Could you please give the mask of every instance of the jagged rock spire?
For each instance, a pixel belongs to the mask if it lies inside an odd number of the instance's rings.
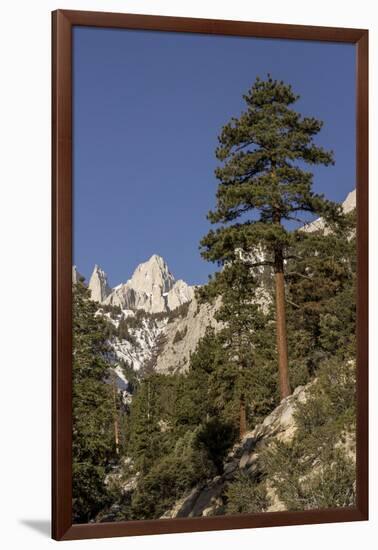
[[[170,291],[174,284],[175,280],[173,276],[170,272],[166,263],[161,256],[154,254],[148,261],[140,264],[135,270],[129,282],[130,286],[136,291],[154,295],[160,296]]]
[[[107,297],[110,294],[111,290],[108,285],[106,273],[96,264],[90,278],[88,287],[91,293],[92,300],[102,303]]]
[[[76,265],[73,265],[72,268],[72,284],[75,284],[81,280],[84,280],[84,278],[79,272]]]

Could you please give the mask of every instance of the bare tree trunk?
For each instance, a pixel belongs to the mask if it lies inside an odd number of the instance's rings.
[[[239,434],[241,440],[247,430],[246,413],[246,412],[245,398],[243,394],[240,398],[239,415]]]
[[[113,371],[112,376],[113,401],[114,411],[113,410],[114,416],[114,425],[115,443],[115,447],[116,453],[118,456],[119,452],[119,427],[118,422],[117,401],[117,394],[115,378],[114,372]]]
[[[291,392],[289,380],[288,365],[288,354],[287,339],[286,316],[285,291],[283,256],[282,250],[278,249],[275,253],[274,265],[275,269],[275,282],[276,314],[276,333],[278,357],[279,381],[281,400],[288,396]]]

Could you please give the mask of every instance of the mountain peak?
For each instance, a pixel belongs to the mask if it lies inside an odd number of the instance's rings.
[[[165,260],[159,255],[157,254],[153,254],[146,263],[156,262],[160,264],[166,264]]]
[[[137,266],[131,278],[124,284],[119,285],[111,291],[105,303],[110,304],[117,305],[123,308],[136,310],[141,309],[151,313],[167,311],[170,309],[174,309],[180,305],[191,300],[194,295],[194,290],[182,281],[176,281],[169,269],[167,264],[163,258],[157,254],[153,254],[149,259]]]
[[[167,276],[172,278],[174,282],[174,277],[170,272],[167,264],[163,257],[157,254],[153,254],[149,259],[142,263],[138,265],[137,269],[135,270],[136,272],[139,268],[149,270],[154,270],[156,269]]]
[[[154,294],[158,291],[160,295],[161,295],[170,291],[174,284],[175,280],[163,258],[154,253],[147,262],[140,263],[134,272],[132,277],[128,283],[134,290],[148,294]]]
[[[107,276],[106,275],[105,271],[97,264],[95,264],[92,273],[92,277],[95,273]]]

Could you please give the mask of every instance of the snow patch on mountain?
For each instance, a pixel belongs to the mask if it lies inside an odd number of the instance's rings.
[[[111,337],[109,341],[113,354],[113,362],[122,361],[135,371],[138,371],[148,363],[153,357],[158,340],[163,333],[168,321],[168,317],[164,317],[157,319],[147,314],[144,318],[140,319],[136,327],[132,325],[128,328],[128,335],[125,339],[118,336]],[[135,318],[135,312],[131,310],[122,310],[120,314],[114,316],[114,313],[104,312],[100,308],[96,314],[105,318],[117,329],[124,320]]]

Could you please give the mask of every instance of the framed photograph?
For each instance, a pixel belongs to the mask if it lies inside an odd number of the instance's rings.
[[[52,14],[53,418],[52,536],[56,540],[368,520],[368,30],[58,10]]]

